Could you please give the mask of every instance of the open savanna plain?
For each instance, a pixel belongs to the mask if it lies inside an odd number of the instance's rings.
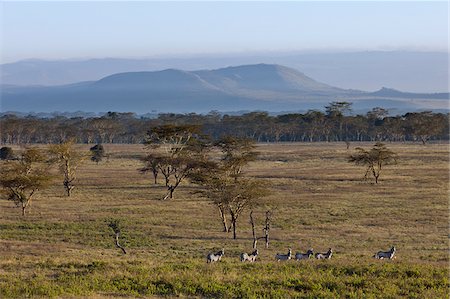
[[[161,178],[158,185],[154,185],[152,175],[138,172],[142,165],[139,159],[145,152],[142,145],[104,145],[111,157],[97,164],[88,161],[78,168],[77,186],[71,197],[65,196],[60,176],[50,188],[37,192],[28,215],[22,218],[20,209],[8,200],[0,200],[0,298],[91,297],[95,298],[132,297],[282,298],[448,298],[449,284],[449,241],[448,237],[449,197],[449,149],[447,144],[432,144],[424,146],[418,144],[388,143],[388,147],[398,154],[398,164],[384,167],[378,186],[363,179],[365,168],[347,163],[348,157],[357,145],[369,149],[374,143],[352,143],[349,150],[343,143],[258,144],[259,157],[246,168],[244,175],[270,181],[271,194],[259,200],[254,210],[257,233],[262,236],[266,210],[273,209],[270,247],[266,250],[262,239],[258,245],[260,255],[254,264],[239,262],[239,253],[252,251],[252,238],[248,210],[238,219],[237,240],[232,240],[232,234],[223,232],[217,207],[194,192],[200,188],[185,181],[174,193],[174,199],[161,201],[166,191]],[[286,253],[288,249],[304,252],[311,247],[317,252],[326,252],[330,246],[335,251],[332,259],[276,262],[274,256],[277,252]],[[107,222],[112,218],[121,220],[121,242],[128,252],[125,256],[114,244],[114,235]],[[377,260],[371,257],[379,250],[388,250],[393,245],[397,247],[396,260]],[[219,263],[206,264],[206,254],[224,248],[225,255]],[[87,151],[89,146],[79,144],[78,149]]]

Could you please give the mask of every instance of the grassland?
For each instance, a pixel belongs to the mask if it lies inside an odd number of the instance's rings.
[[[72,197],[65,197],[62,183],[56,182],[51,188],[40,192],[31,206],[31,213],[24,218],[13,204],[5,200],[0,201],[0,298],[49,297],[166,297],[313,298],[448,298],[449,284],[449,245],[448,241],[449,193],[449,150],[448,145],[388,144],[399,156],[399,164],[385,168],[378,186],[361,180],[365,169],[346,163],[347,157],[355,146],[371,147],[370,143],[354,145],[347,151],[344,144],[332,143],[308,144],[266,144],[257,146],[261,156],[247,169],[247,175],[269,180],[272,185],[273,194],[261,200],[254,213],[260,235],[266,209],[275,208],[270,248],[265,250],[260,243],[260,257],[256,264],[240,264],[238,253],[251,250],[251,233],[247,214],[238,222],[238,239],[233,241],[230,234],[222,233],[218,211],[210,202],[193,194],[196,186],[185,184],[175,191],[175,200],[160,201],[165,192],[163,185],[153,185],[151,175],[142,175],[136,170],[142,166],[137,159],[144,152],[140,145],[106,145],[105,149],[111,154],[109,161],[98,164],[87,162],[79,169],[77,186]],[[319,260],[275,262],[273,257],[276,252],[286,252],[288,247],[304,252],[311,247],[316,251],[325,251],[331,246],[335,252],[333,260]],[[120,219],[122,228],[122,242],[130,254],[124,255],[114,245],[112,232],[106,223],[111,218]],[[370,258],[376,251],[389,249],[393,244],[398,248],[397,260],[381,261]],[[219,264],[206,265],[206,253],[225,247],[225,256]]]

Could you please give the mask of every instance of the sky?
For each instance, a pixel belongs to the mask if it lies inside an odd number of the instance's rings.
[[[221,54],[288,51],[346,51],[393,50],[448,51],[448,1],[433,2],[427,1],[358,1],[344,2],[340,1],[290,2],[273,1],[269,2],[214,2],[210,1],[198,2],[108,1],[94,2],[80,1],[76,2],[60,1],[6,1],[0,2],[1,63],[13,62],[18,60],[36,58],[52,60],[115,57],[149,57],[182,56],[198,54]]]

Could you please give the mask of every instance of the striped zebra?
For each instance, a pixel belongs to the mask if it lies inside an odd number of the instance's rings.
[[[333,251],[330,247],[329,250],[325,253],[318,253],[315,255],[316,259],[331,259],[333,252]]]
[[[247,261],[251,262],[255,262],[258,254],[258,250],[256,249],[250,254],[245,253],[241,253],[240,257],[240,261],[243,262]]]
[[[222,257],[224,254],[224,248],[216,253],[209,253],[207,256],[207,263],[210,263],[220,261]]]
[[[311,258],[312,255],[313,257],[313,251],[314,250],[310,249],[305,253],[303,253],[297,252],[295,255],[295,259],[298,260],[307,259]]]
[[[290,260],[292,257],[292,252],[290,248],[289,249],[287,254],[282,254],[278,253],[275,255],[275,259],[278,261],[285,260]]]
[[[396,249],[394,245],[389,251],[380,251],[376,253],[373,257],[377,259],[393,259],[396,251]]]

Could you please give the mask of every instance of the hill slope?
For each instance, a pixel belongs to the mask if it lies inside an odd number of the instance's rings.
[[[373,93],[342,89],[319,82],[294,69],[279,65],[257,64],[223,68],[214,70],[186,71],[171,69],[152,72],[130,72],[111,75],[97,81],[58,86],[34,86],[28,87],[2,86],[2,111],[38,111],[42,112],[57,111],[130,111],[140,113],[154,111],[181,112],[207,112],[211,110],[229,111],[248,110],[289,111],[322,108],[326,103],[336,100],[347,100],[355,102],[355,107],[359,109],[380,106],[373,101],[380,101],[395,108],[406,108],[410,106],[412,110],[428,105],[425,99],[448,100],[448,94],[422,94],[404,93],[393,90],[383,90]],[[419,100],[412,103],[410,99]]]

